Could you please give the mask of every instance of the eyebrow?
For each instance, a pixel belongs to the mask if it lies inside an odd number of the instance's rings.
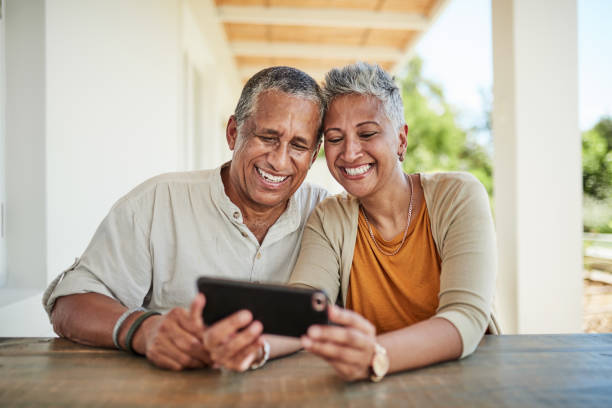
[[[310,145],[307,140],[303,137],[299,136],[297,136],[293,138],[293,141],[295,141],[299,143],[303,144],[307,146],[311,146]]]
[[[259,130],[256,127],[254,130],[254,133],[263,133],[267,134],[280,135],[280,132],[274,129],[268,128],[263,128]]]
[[[373,124],[379,126],[380,126],[378,122],[374,121],[366,121],[359,123],[355,126],[357,127],[368,124]]]
[[[378,122],[374,121],[365,121],[357,124],[355,127],[358,127],[369,124],[373,124],[377,126],[381,126],[380,125]],[[329,131],[340,131],[341,133],[341,129],[339,128],[328,128],[323,130],[324,135],[326,133]]]
[[[256,135],[259,134],[266,134],[278,136],[280,137],[282,133],[274,129],[268,128],[263,128],[260,130],[256,130],[252,132]],[[310,145],[307,139],[301,136],[297,136],[292,139],[292,141],[297,142],[303,144],[307,146],[311,146]]]

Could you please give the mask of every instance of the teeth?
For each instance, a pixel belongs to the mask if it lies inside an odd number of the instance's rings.
[[[275,183],[279,183],[285,180],[288,176],[275,176],[264,171],[256,167],[256,168],[258,172],[262,177],[268,181],[274,182]]]
[[[366,165],[358,166],[360,167],[350,168],[346,167],[344,168],[347,174],[353,176],[359,175],[364,173],[368,171],[372,165],[368,164],[364,164]]]

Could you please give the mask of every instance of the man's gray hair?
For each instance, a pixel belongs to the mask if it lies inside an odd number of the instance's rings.
[[[377,64],[373,65],[363,62],[358,62],[339,68],[334,68],[326,74],[325,82],[323,88],[323,92],[326,104],[328,108],[335,97],[348,94],[369,95],[376,97],[382,102],[386,115],[397,131],[405,123],[403,103],[400,95],[400,91],[392,77]]]
[[[324,101],[321,89],[315,80],[309,75],[302,71],[295,68],[284,66],[277,66],[264,69],[252,76],[247,82],[243,89],[234,113],[238,128],[253,113],[259,94],[264,91],[273,90],[279,91],[314,102],[319,108],[319,124],[317,132],[317,143],[321,137],[320,130],[324,112]]]

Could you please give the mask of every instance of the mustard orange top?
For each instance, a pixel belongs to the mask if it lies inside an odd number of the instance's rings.
[[[425,201],[418,213],[411,221],[405,243],[395,256],[387,256],[380,251],[372,240],[365,219],[360,209],[358,219],[358,228],[346,301],[346,307],[359,313],[375,325],[378,334],[384,333],[406,327],[434,316],[438,306],[438,295],[440,291],[440,277],[441,263],[432,234],[429,217]],[[385,241],[372,225],[373,233],[379,245],[387,252],[395,251],[403,238],[404,231],[390,241]]]

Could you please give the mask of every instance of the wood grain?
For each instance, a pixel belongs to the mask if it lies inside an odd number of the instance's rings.
[[[311,406],[320,407],[339,406],[498,407],[549,406],[572,407],[612,407],[612,334],[579,334],[575,335],[502,336],[485,336],[478,349],[470,358],[389,376],[378,384],[363,382],[348,384],[340,381],[326,363],[304,352],[271,362],[260,370],[239,374],[207,369],[174,373],[154,368],[144,358],[113,350],[99,349],[78,345],[63,339],[0,339],[0,406],[122,407],[127,406],[205,406],[209,407]]]

